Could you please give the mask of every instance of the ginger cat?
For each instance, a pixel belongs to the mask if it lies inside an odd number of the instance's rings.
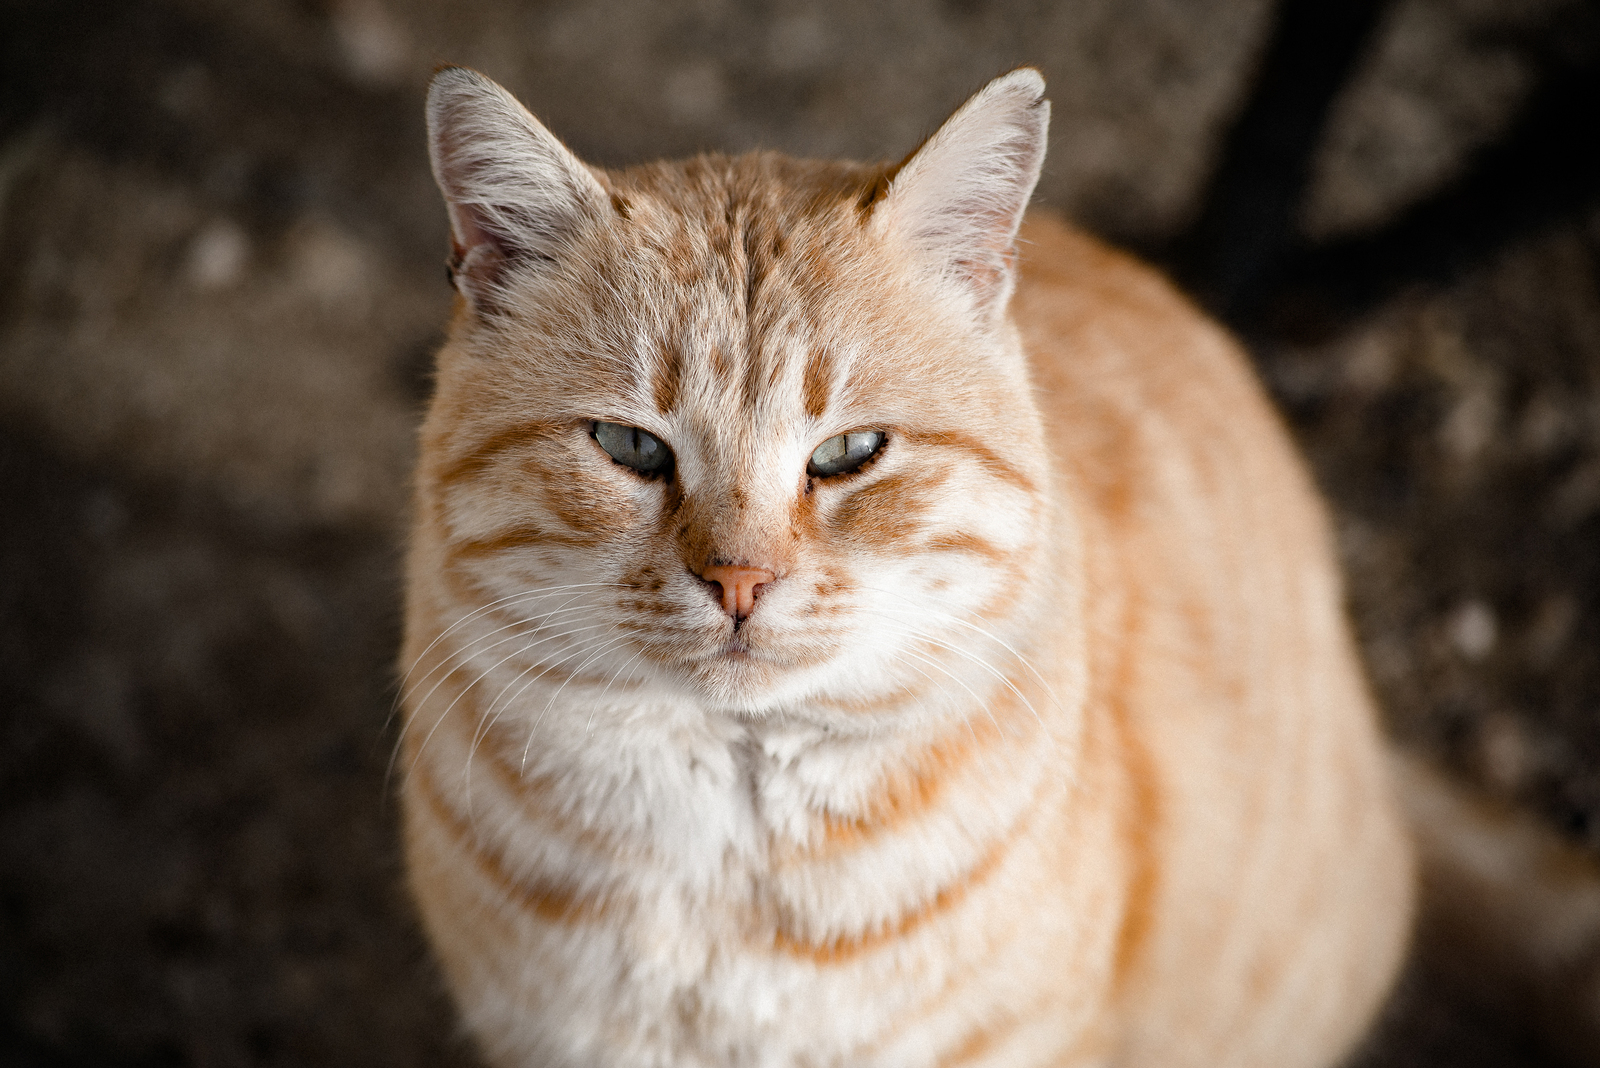
[[[902,164],[869,166],[752,154],[602,171],[581,163],[501,88],[471,70],[439,72],[427,103],[433,166],[450,211],[457,304],[423,436],[407,603],[404,763],[407,850],[414,893],[466,1020],[491,1064],[507,1066],[1333,1066],[1366,1029],[1400,962],[1411,913],[1412,857],[1348,627],[1323,507],[1237,346],[1150,270],[1042,214],[1022,219],[1044,156],[1048,109],[1038,73],[1020,69],[983,88]]]

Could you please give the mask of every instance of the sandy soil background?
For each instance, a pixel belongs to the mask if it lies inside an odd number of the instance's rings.
[[[422,0],[3,0],[0,30],[0,1063],[23,1065],[470,1065],[403,895],[389,764],[398,626],[397,569],[414,428],[446,308],[443,214],[427,172],[420,106],[433,63],[466,62],[506,83],[586,158],[606,164],[712,148],[873,157],[902,155],[982,81],[1021,62],[1042,67],[1056,108],[1041,200],[1168,266],[1246,337],[1336,508],[1357,625],[1394,732],[1483,792],[1523,807],[1592,851],[1600,846],[1600,369],[1600,18],[1579,0],[1208,0],[683,2],[426,3]],[[1553,1065],[1516,1020],[1487,1013],[1421,955],[1361,1065]]]

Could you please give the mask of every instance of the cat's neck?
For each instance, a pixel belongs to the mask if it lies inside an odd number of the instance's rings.
[[[928,783],[966,779],[974,788],[1001,776],[1011,785],[1045,760],[1058,765],[1073,740],[1057,694],[1044,688],[1024,667],[1004,672],[989,666],[949,686],[962,700],[937,692],[881,704],[852,722],[831,702],[756,715],[704,707],[691,697],[649,687],[602,694],[602,687],[570,686],[557,695],[530,691],[491,721],[450,718],[411,754],[458,812],[545,811],[547,798],[560,796],[560,812],[546,811],[567,837],[599,832],[630,843],[627,854],[652,855],[675,868],[715,868],[730,854],[764,866],[775,850],[784,855],[813,850],[842,834],[861,835],[892,822],[941,819],[936,810],[959,799],[959,791],[931,797]]]

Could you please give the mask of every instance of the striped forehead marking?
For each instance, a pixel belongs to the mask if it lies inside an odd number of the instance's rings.
[[[635,380],[638,392],[659,414],[668,415],[683,402],[688,382],[708,372],[712,382],[750,411],[787,380],[795,382],[805,413],[813,419],[823,416],[835,387],[835,360],[807,334],[808,309],[827,296],[834,281],[817,244],[831,240],[813,225],[822,200],[813,191],[802,204],[781,203],[767,193],[753,201],[748,190],[716,182],[698,208],[673,210],[652,233],[642,234],[644,259],[633,262],[640,290],[632,297],[649,305],[651,288],[658,292],[654,318],[659,333]]]

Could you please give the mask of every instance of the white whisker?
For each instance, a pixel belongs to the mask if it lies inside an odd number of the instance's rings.
[[[882,588],[862,585],[858,587],[863,590],[898,598],[911,604],[903,611],[914,611],[921,615],[930,615],[971,631],[993,642],[1009,653],[1040,682],[1053,701],[1057,700],[1047,679],[1038,670],[1029,658],[990,630],[953,614],[920,604],[907,595]]]
[[[631,682],[633,668],[642,660],[643,650],[636,652],[615,671],[595,700],[596,707],[603,700],[620,677],[623,670],[627,668]],[[592,733],[596,708],[592,707],[589,719],[586,725],[585,731],[586,735]]]
[[[385,731],[395,717],[406,695],[412,674],[431,650],[458,628],[494,609],[527,600],[554,596],[574,590],[596,588],[612,588],[633,589],[631,585],[619,583],[577,583],[526,590],[500,598],[462,615],[437,635],[413,661],[400,681],[384,725]],[[541,627],[550,619],[566,610],[576,596],[567,601],[558,609],[540,616],[530,616],[510,623],[470,643],[433,667],[418,680],[418,685],[427,681],[435,671],[465,659],[475,644],[504,630],[522,626],[538,618]],[[402,739],[396,738],[385,772],[385,795],[391,782]],[[421,701],[413,702],[413,708],[423,708],[440,683],[436,684]],[[448,670],[439,682],[448,677]]]
[[[898,651],[900,655],[913,657],[928,665],[946,676],[967,692],[972,698],[975,705],[983,710],[985,714],[998,729],[1000,724],[995,719],[986,701],[981,698],[963,681],[949,669],[932,658],[923,656],[908,649],[902,649]]]
[[[469,822],[471,817],[471,791],[470,778],[471,764],[477,750],[492,730],[501,715],[512,707],[525,691],[541,677],[584,652],[586,647],[580,644],[578,648],[552,662],[546,663],[537,661],[523,668],[520,672],[504,685],[486,710],[481,714],[479,726],[474,730],[463,772],[463,791],[467,798],[467,803]],[[524,683],[510,699],[501,704],[510,688],[536,668],[541,669]],[[605,626],[605,624],[597,624],[579,630],[593,630]],[[474,684],[487,675],[486,671]],[[519,774],[525,770],[525,753],[524,765]],[[578,631],[564,633],[578,633]]]
[[[514,650],[489,667],[484,669],[466,686],[460,691],[443,712],[439,715],[419,746],[412,765],[414,767],[441,724],[448,718],[462,698],[498,667],[542,644],[588,630],[597,629],[606,625],[601,623],[569,631],[562,631],[529,643]],[[435,684],[434,689],[429,691],[429,697],[444,682],[448,675]],[[493,702],[489,708],[492,712]],[[423,706],[420,701],[418,707]]]
[[[572,590],[586,588],[635,588],[627,584],[615,583],[577,583],[524,591],[497,599],[461,616],[437,635],[413,661],[401,681],[402,694],[411,673],[432,648],[462,625],[483,614],[510,603],[530,598],[551,596]]]
[[[561,683],[552,694],[530,728],[527,741],[522,755],[521,766],[524,772],[534,736],[540,723],[553,706],[556,699],[576,675],[585,667],[603,654],[620,645],[627,643],[631,639],[625,634],[612,639],[592,654],[568,674],[568,678]]]
[[[474,640],[454,651],[450,657],[442,660],[419,679],[418,686],[433,676],[435,672],[448,668],[423,697],[416,703],[417,707],[425,706],[436,690],[452,672],[473,658],[487,653],[519,638],[532,636],[542,632],[554,617],[590,610],[590,605],[557,608],[541,616],[516,620]],[[481,644],[509,629],[517,632],[485,646]],[[531,623],[536,624],[531,632],[520,630]]]

